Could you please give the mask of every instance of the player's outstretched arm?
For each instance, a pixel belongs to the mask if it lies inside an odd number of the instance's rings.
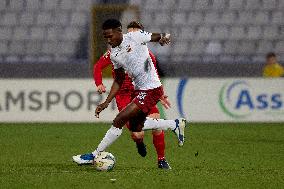
[[[162,46],[170,43],[170,37],[171,35],[167,33],[150,33],[146,31],[140,30],[139,31],[133,32],[129,32],[128,35],[133,37],[132,38],[138,43],[142,43],[155,42],[159,42]]]
[[[116,94],[119,90],[121,86],[124,81],[125,77],[125,72],[123,68],[117,68],[119,69],[114,69],[115,75],[115,77],[109,94],[106,100],[104,100],[108,103],[110,103],[115,96]]]
[[[95,115],[98,119],[99,117],[100,112],[107,108],[109,104],[115,96],[116,94],[119,90],[124,80],[125,76],[125,72],[123,68],[119,68],[114,70],[115,74],[115,78],[111,87],[110,92],[105,101],[96,108]]]
[[[167,45],[170,44],[170,34],[166,33],[152,33],[151,38],[151,40],[149,41],[154,42],[159,42],[161,46]]]
[[[100,58],[96,63],[93,68],[93,78],[97,87],[97,91],[101,94],[105,92],[106,92],[106,88],[103,84],[102,79],[102,72],[107,66],[111,64],[110,56],[109,53],[111,52],[107,51],[104,55],[100,57]]]

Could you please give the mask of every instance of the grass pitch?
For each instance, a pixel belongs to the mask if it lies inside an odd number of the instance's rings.
[[[158,170],[156,163],[156,156],[150,132],[146,134],[145,141],[147,145],[148,155],[144,158],[140,157],[136,150],[135,143],[131,141],[128,131],[125,129],[123,135],[107,150],[115,155],[117,162],[115,169],[110,172],[96,172],[92,166],[78,166],[71,161],[72,155],[89,152],[95,148],[102,138],[110,124],[5,124],[1,123],[0,128],[0,188],[21,188],[96,188],[100,189],[107,188],[145,188],[149,189],[154,188],[243,188],[284,188],[284,124],[257,124],[253,123],[247,124],[192,124],[186,131],[186,142],[183,148],[178,147],[175,136],[169,131],[166,135],[166,157],[173,169],[169,171]]]

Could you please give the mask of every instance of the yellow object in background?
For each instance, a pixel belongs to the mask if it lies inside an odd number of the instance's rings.
[[[273,64],[269,64],[264,67],[263,74],[264,77],[280,77],[284,76],[284,69],[279,63],[275,63]]]

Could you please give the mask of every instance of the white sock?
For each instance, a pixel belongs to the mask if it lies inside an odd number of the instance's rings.
[[[145,122],[144,123],[144,127],[141,129],[144,130],[156,129],[165,130],[169,129],[174,130],[176,128],[176,124],[175,120],[169,120],[159,119],[155,119],[147,117]]]
[[[100,143],[97,148],[93,153],[92,151],[92,153],[95,157],[98,153],[103,151],[109,146],[116,140],[117,140],[122,133],[122,129],[117,128],[113,126],[111,126],[111,127],[106,133],[104,137]]]

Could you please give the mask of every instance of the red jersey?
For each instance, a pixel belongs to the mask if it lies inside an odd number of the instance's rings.
[[[113,66],[111,62],[110,55],[110,51],[108,50],[104,55],[100,57],[100,58],[94,66],[93,69],[93,76],[96,86],[98,86],[102,84],[102,70],[111,64],[112,66],[112,72],[113,78],[115,73],[113,67]],[[128,75],[129,74],[125,74],[125,79],[118,93],[119,94],[123,92],[134,91],[134,86],[131,79]],[[156,59],[152,52],[150,51],[149,50],[149,54],[156,69]]]

